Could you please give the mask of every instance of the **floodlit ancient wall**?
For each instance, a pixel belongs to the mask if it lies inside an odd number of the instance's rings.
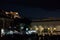
[[[36,29],[36,27],[39,29],[39,26],[40,28],[42,27],[42,29],[47,29],[50,30],[51,32],[55,30],[55,31],[60,31],[60,21],[50,21],[50,22],[33,22],[31,23],[31,27]],[[42,26],[40,27],[40,26]],[[40,29],[40,30],[42,30]],[[58,33],[58,32],[57,32]],[[60,33],[59,33],[60,34]]]

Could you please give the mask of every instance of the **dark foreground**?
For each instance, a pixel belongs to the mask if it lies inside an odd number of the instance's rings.
[[[1,36],[1,40],[60,40],[60,35],[54,35],[48,36],[50,35],[40,36],[42,35],[39,36],[35,34],[34,36],[34,34],[28,35],[21,35],[16,34],[12,35],[6,35],[2,37]]]

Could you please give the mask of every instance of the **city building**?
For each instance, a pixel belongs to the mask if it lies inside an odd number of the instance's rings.
[[[60,18],[47,18],[45,19],[32,19],[32,21],[31,25],[30,30],[35,30],[39,33],[37,34],[47,33],[45,34],[50,33],[53,34],[51,33],[59,34],[60,36]]]
[[[10,26],[14,26],[14,22],[15,18],[20,18],[18,19],[22,18],[20,17],[18,12],[8,11],[0,10],[0,28],[8,28]]]
[[[5,12],[7,15],[11,15],[11,17],[16,18],[17,17],[18,18],[22,18],[20,17],[18,12],[14,12],[10,11],[11,12]]]

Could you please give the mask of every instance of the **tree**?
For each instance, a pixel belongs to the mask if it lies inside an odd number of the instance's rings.
[[[26,28],[29,28],[31,21],[31,20],[25,17],[21,19],[19,18],[15,18],[14,21],[15,27],[17,24],[19,29],[21,27],[20,24],[23,24],[24,26],[23,25],[24,29],[22,30],[26,30]]]
[[[26,24],[24,26],[24,30],[26,30],[26,28],[29,28],[31,21],[31,20],[25,17],[22,19],[22,23]]]

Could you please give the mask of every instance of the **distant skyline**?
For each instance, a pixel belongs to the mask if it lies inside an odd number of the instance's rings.
[[[4,7],[2,7],[2,9],[6,10],[6,11],[18,11],[22,16],[25,16],[25,17],[32,17],[32,18],[41,18],[41,17],[60,17],[60,9],[53,9],[53,10],[52,9],[34,8],[33,7],[23,7],[23,6],[16,6],[16,5],[13,6],[13,5],[11,5],[10,6],[9,5],[7,6],[5,5]],[[1,7],[0,8],[1,8]]]
[[[9,4],[9,1],[7,2],[7,0],[5,1],[5,4],[2,2],[2,4],[0,5],[0,9],[3,9],[7,11],[18,11],[21,14],[21,16],[24,16],[29,18],[43,18],[43,17],[60,17],[60,9],[57,9],[55,5],[53,6],[53,5],[51,5],[49,6],[47,5],[45,6],[46,2],[42,7],[42,4],[41,5],[38,4],[38,0],[36,5],[33,3],[33,6],[31,2],[31,5],[27,3],[25,3],[25,6],[23,2],[24,2],[24,0],[21,0],[21,4],[20,5],[18,1],[17,2],[13,0],[13,1],[11,0]],[[11,2],[13,2],[11,3]],[[35,2],[36,2],[36,1]],[[7,3],[6,3],[7,2]],[[28,5],[27,4],[28,4]],[[38,4],[38,5],[37,4]],[[51,6],[51,7],[50,7]]]

